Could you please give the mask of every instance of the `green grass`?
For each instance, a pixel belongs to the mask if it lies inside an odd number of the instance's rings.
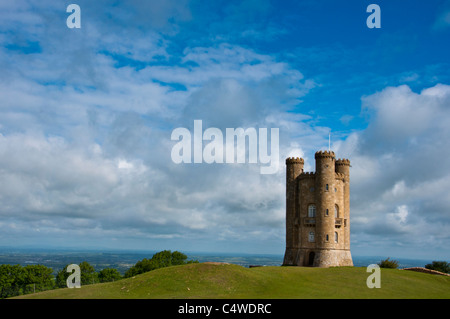
[[[225,298],[275,299],[306,298],[381,298],[385,299],[398,298],[406,299],[417,298],[450,298],[450,277],[433,275],[404,270],[390,269],[381,269],[381,288],[375,288],[369,289],[366,285],[367,277],[372,273],[367,273],[365,267],[310,268],[306,267],[265,267],[247,268],[231,264],[219,264],[197,263],[180,266],[175,266],[159,269],[133,277],[110,283],[87,285],[77,289],[64,288],[21,296],[15,298],[51,298],[64,299],[68,298],[85,299],[93,299],[158,298],[162,299],[171,298],[181,299],[198,298],[220,299]]]

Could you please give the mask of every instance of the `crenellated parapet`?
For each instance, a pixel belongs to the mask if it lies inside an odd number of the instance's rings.
[[[286,164],[304,164],[304,160],[303,158],[295,157],[288,157],[290,158],[286,158]]]
[[[345,174],[343,173],[336,172],[335,174],[335,178],[336,180],[340,180],[344,181],[345,177]]]
[[[350,166],[350,161],[347,159],[340,159],[336,160],[336,161],[335,165]]]
[[[335,158],[335,153],[332,151],[319,151],[315,153],[315,159],[322,158]]]
[[[300,180],[301,179],[308,178],[315,178],[315,172],[303,172],[303,173],[299,175]]]

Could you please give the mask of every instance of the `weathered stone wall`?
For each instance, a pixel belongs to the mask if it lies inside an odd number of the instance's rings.
[[[316,219],[316,231],[315,240],[317,249],[330,249],[334,248],[334,219],[333,215],[335,202],[335,195],[334,191],[335,185],[335,160],[334,153],[326,151],[324,152],[316,152],[315,157],[316,162],[315,187],[315,198],[317,210]]]
[[[303,171],[304,160],[299,158],[287,158],[286,161],[286,243],[285,264],[291,264],[296,257],[293,248],[297,241],[298,233],[295,224],[295,220],[296,214],[297,209],[296,204],[298,200],[297,188],[298,186],[298,177]]]
[[[289,158],[285,161],[287,166],[286,177],[286,249],[284,261],[285,265],[313,266],[320,267],[343,266],[353,266],[350,250],[350,191],[349,184],[350,180],[349,173],[350,161],[346,159],[340,159],[336,161],[334,151],[320,151],[315,153],[316,167],[316,172],[310,173],[303,173],[304,160],[297,158]],[[308,216],[308,208],[311,204],[316,206],[315,217]]]
[[[315,243],[308,241],[309,232],[315,231],[316,217],[308,217],[308,206],[316,204],[315,197],[315,173],[304,173],[299,176],[299,183],[298,187],[299,193],[299,197],[297,202],[298,212],[298,224],[296,225],[299,230],[298,233],[296,248],[302,248],[306,249],[311,248],[315,248]]]
[[[347,159],[337,159],[336,162],[336,173],[341,174],[344,178],[342,179],[343,187],[343,199],[344,201],[342,209],[339,210],[343,212],[342,217],[343,218],[342,222],[346,224],[344,228],[344,248],[350,250],[350,161]]]

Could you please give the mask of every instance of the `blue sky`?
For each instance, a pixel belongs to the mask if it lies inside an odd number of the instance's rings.
[[[0,1],[0,246],[102,248],[284,254],[285,183],[284,157],[303,156],[307,170],[314,171],[314,151],[328,148],[328,134],[337,157],[351,159],[351,223],[352,254],[449,259],[450,203],[447,191],[450,186],[449,152],[450,102],[450,1],[443,1],[314,1],[72,1],[81,7],[81,29],[69,29],[66,25],[68,1]],[[204,127],[230,128],[245,127],[280,128],[280,165],[277,174],[261,175],[256,164],[176,164],[171,161],[171,132],[178,127],[193,128],[193,121],[201,118]],[[368,29],[366,7],[373,2],[381,7],[381,29]]]

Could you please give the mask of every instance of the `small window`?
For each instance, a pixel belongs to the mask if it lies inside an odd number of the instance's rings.
[[[309,232],[309,236],[308,238],[309,242],[314,242],[315,240],[315,236],[314,232]]]
[[[308,206],[308,217],[312,218],[316,216],[316,206],[313,204],[312,204]]]
[[[338,243],[338,234],[339,233],[335,232],[335,242]]]
[[[326,242],[330,241],[329,240],[329,235],[327,233],[326,238]]]
[[[329,211],[330,210],[326,209],[325,214],[325,216],[329,216]]]
[[[315,188],[314,190],[314,187],[310,187],[309,191],[310,189],[310,192],[314,192]]]
[[[339,218],[339,209],[337,205],[335,205],[335,218]]]
[[[325,189],[327,192],[329,189],[329,185],[327,183]]]
[[[337,188],[333,189],[336,191],[334,192],[337,192]]]

